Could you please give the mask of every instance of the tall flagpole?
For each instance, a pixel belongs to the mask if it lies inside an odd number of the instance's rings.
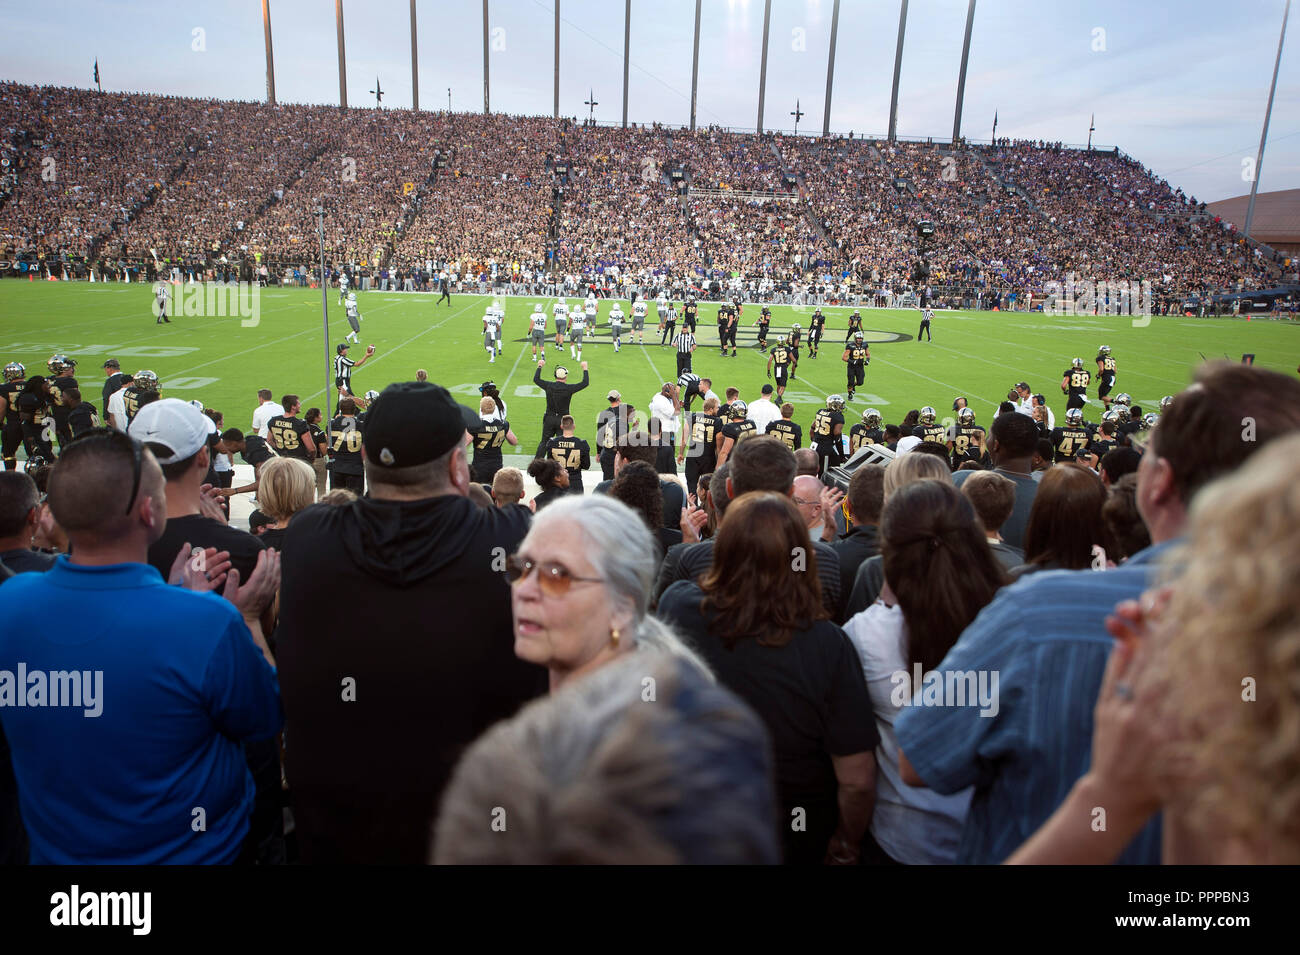
[[[262,8],[264,25],[267,83],[267,97],[269,105],[276,106],[273,58],[272,32],[269,8],[269,0],[262,0]]]
[[[1258,153],[1255,166],[1244,231],[1245,238],[1250,238],[1258,186],[1276,86],[1278,73],[1285,35],[1291,0],[1287,0],[1283,18],[1279,42]]]

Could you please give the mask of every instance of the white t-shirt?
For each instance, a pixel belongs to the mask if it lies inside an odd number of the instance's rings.
[[[896,447],[896,454],[902,454],[910,451],[923,441],[914,435],[909,435],[900,439]]]
[[[676,433],[678,425],[678,415],[675,410],[672,400],[661,393],[652,398],[649,405],[649,409],[652,416],[661,422],[663,434]]]
[[[760,398],[748,404],[748,418],[754,422],[757,428],[757,434],[762,435],[766,433],[767,425],[781,418],[780,409],[769,399]]]
[[[268,426],[269,420],[276,416],[284,414],[284,410],[279,403],[272,401],[266,401],[261,404],[255,410],[252,417],[252,430],[265,440],[268,436]]]
[[[108,413],[114,416],[115,428],[120,431],[126,432],[127,426],[124,395],[128,387],[124,386],[110,396],[107,407]]]
[[[893,724],[904,707],[896,705],[893,698],[912,686],[894,677],[899,672],[911,675],[906,653],[906,626],[901,609],[879,601],[849,620],[843,628],[859,654],[881,741],[875,752],[878,768],[875,805],[870,833],[889,856],[905,864],[953,864],[955,859],[974,787],[969,787],[955,794],[941,795],[926,787],[914,787],[903,782],[899,768],[899,747]]]

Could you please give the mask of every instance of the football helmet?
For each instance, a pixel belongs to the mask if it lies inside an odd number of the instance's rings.
[[[918,421],[923,426],[929,426],[933,425],[936,418],[936,412],[934,408],[929,406],[924,406],[920,411]]]
[[[1128,423],[1131,419],[1131,414],[1130,409],[1127,405],[1116,402],[1112,405],[1112,410],[1116,412],[1121,423]]]
[[[864,341],[864,334],[860,331],[854,333],[854,340],[855,344],[862,344]]]
[[[859,309],[855,309],[851,317],[856,317],[861,318],[861,314]]]
[[[866,409],[862,415],[862,421],[865,426],[870,429],[880,429],[882,417],[877,409]]]
[[[25,368],[21,363],[15,362],[11,362],[5,366],[3,373],[4,379],[7,382],[16,381],[25,378],[26,373]]]
[[[1105,412],[1102,417],[1103,422],[1111,422],[1117,425],[1121,422],[1120,412],[1116,409],[1113,408]]]
[[[729,415],[732,420],[743,420],[747,418],[748,410],[746,402],[738,399],[731,403],[729,409]]]
[[[964,427],[968,427],[973,425],[975,421],[975,413],[971,408],[963,408],[958,411],[958,423]]]
[[[1067,410],[1065,417],[1067,424],[1078,427],[1083,424],[1083,414],[1081,409],[1077,408],[1072,408]]]
[[[1111,355],[1111,350],[1110,346],[1106,345],[1099,346],[1099,354],[1104,357]]]
[[[1168,410],[1172,405],[1174,401],[1174,397],[1170,395],[1162,397],[1159,403],[1159,412],[1162,414],[1168,411]]]
[[[350,302],[356,302],[357,298],[356,297],[356,293],[350,290],[347,295],[347,300]]]
[[[1149,430],[1155,426],[1159,419],[1159,415],[1154,412],[1149,412],[1143,416],[1141,423],[1142,427],[1142,430]]]
[[[380,392],[376,390],[370,390],[365,393],[364,397],[367,403],[372,402],[380,396]]]
[[[48,466],[51,463],[45,458],[38,454],[28,457],[25,467],[25,472],[31,472],[39,468]]]
[[[534,312],[542,312],[543,308],[542,304],[538,303],[534,305]]]
[[[845,405],[845,398],[841,395],[835,394],[829,396],[827,400],[827,407],[834,411],[842,411]]]
[[[1071,368],[1074,370],[1082,370],[1084,366],[1083,360],[1079,357],[1074,357],[1071,362]]]
[[[792,323],[791,328],[792,331],[798,331],[801,327],[800,323],[794,322],[796,323]]]
[[[65,355],[60,354],[56,354],[47,360],[47,367],[52,374],[56,375],[68,364],[68,360]]]
[[[133,386],[138,391],[160,391],[160,384],[157,374],[150,370],[140,370],[133,376]]]

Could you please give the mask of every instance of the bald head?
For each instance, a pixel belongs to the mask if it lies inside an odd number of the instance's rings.
[[[806,526],[810,528],[820,526],[823,520],[820,505],[820,496],[823,486],[817,478],[809,475],[798,475],[793,482],[793,499]]]
[[[820,470],[819,462],[816,452],[809,448],[802,448],[794,452],[797,475],[817,476]]]

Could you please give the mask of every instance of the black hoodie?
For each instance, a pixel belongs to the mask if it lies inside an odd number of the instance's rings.
[[[342,507],[315,505],[294,516],[282,560],[281,610],[277,654],[286,719],[286,763],[303,863],[423,863],[428,859],[430,834],[440,795],[462,751],[490,725],[513,714],[522,703],[546,691],[546,671],[515,658],[509,585],[503,574],[505,557],[515,551],[527,532],[530,516],[527,508],[481,508],[465,497],[450,495],[409,502],[362,499]]]

